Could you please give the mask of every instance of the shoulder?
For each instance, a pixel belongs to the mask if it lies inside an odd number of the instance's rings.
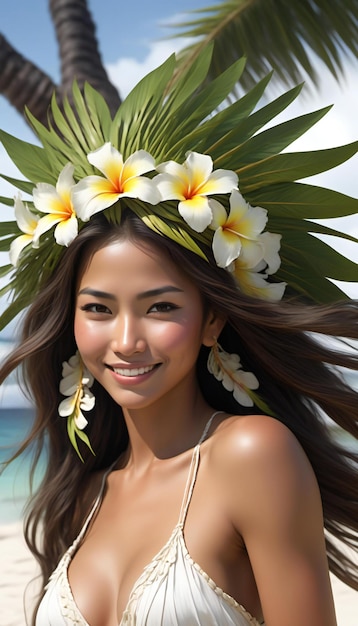
[[[239,510],[241,518],[247,512],[248,519],[259,514],[271,514],[275,510],[283,517],[297,514],[299,507],[311,500],[314,507],[320,507],[320,498],[316,478],[310,463],[303,449],[295,436],[286,426],[276,419],[263,415],[252,415],[248,416],[233,416],[222,422],[214,435],[210,452],[210,465],[221,483],[233,508],[233,515]]]
[[[294,434],[281,421],[266,415],[248,415],[246,416],[231,416],[221,422],[215,434],[211,452],[214,462],[218,463],[224,467],[228,465],[229,469],[235,469],[236,464],[239,468],[243,464],[255,464],[264,465],[268,462],[283,461],[287,457],[299,460],[305,457],[303,450]]]

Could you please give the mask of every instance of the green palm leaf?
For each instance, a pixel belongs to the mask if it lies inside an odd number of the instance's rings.
[[[244,188],[245,195],[251,204],[262,206],[267,209],[270,218],[274,216],[281,217],[291,216],[297,219],[326,219],[358,214],[358,200],[339,192],[303,183],[295,182],[283,182],[273,184],[263,185],[258,189],[248,191]]]
[[[53,178],[52,169],[46,151],[42,148],[16,138],[0,129],[0,139],[10,157],[16,164],[21,173],[27,178],[35,182],[52,182]]]
[[[357,142],[336,148],[305,152],[277,154],[254,163],[252,163],[240,168],[240,178],[241,184],[245,186],[247,192],[262,185],[262,183],[271,183],[280,182],[284,180],[291,181],[304,178],[321,173],[337,166],[356,154],[357,148]]]
[[[301,0],[294,2],[283,0],[226,0],[193,12],[193,19],[170,26],[180,30],[173,36],[195,38],[194,43],[185,48],[180,54],[181,66],[178,72],[178,78],[208,44],[215,44],[209,74],[210,80],[221,73],[236,60],[243,56],[247,56],[247,66],[239,86],[240,92],[250,90],[257,80],[273,68],[275,72],[274,84],[280,83],[287,86],[301,82],[306,73],[315,85],[319,85],[320,76],[316,68],[316,57],[320,59],[336,79],[343,73],[343,58],[354,60],[358,52],[358,6],[356,0]]]
[[[33,184],[26,181],[15,179],[6,175],[0,174],[0,177],[21,191],[25,192],[27,194],[31,195],[33,188]],[[12,206],[14,201],[13,198],[9,198],[1,197],[0,202],[3,204],[7,204]]]

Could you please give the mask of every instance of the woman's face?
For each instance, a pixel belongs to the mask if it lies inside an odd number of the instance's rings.
[[[74,326],[76,343],[85,364],[94,376],[118,404],[124,408],[141,409],[165,398],[170,402],[180,398],[194,388],[196,361],[201,344],[212,345],[223,324],[209,312],[204,316],[203,303],[198,289],[173,263],[167,256],[154,249],[146,250],[127,240],[113,243],[99,250],[95,253],[80,279],[77,294]]]

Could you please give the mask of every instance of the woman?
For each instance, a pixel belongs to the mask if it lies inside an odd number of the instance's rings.
[[[30,175],[31,185],[21,188],[32,193],[33,204],[26,206],[18,196],[14,205],[22,235],[11,238],[10,256],[15,268],[15,309],[32,302],[24,318],[22,342],[2,367],[2,379],[22,363],[25,383],[37,408],[33,430],[18,453],[36,440],[40,452],[46,440],[48,460],[43,482],[30,505],[26,528],[27,541],[41,564],[44,582],[51,576],[33,621],[38,625],[187,624],[329,626],[336,624],[328,574],[327,553],[330,568],[349,584],[358,585],[353,563],[335,539],[357,548],[357,496],[356,455],[335,443],[323,412],[350,433],[357,435],[356,395],[332,365],[358,369],[356,352],[322,341],[322,335],[357,338],[357,303],[348,301],[317,306],[293,297],[294,291],[308,294],[307,287],[299,289],[288,250],[279,273],[279,235],[264,232],[268,213],[257,204],[250,206],[237,189],[238,154],[247,168],[248,146],[236,154],[232,147],[237,140],[238,106],[219,112],[217,123],[228,132],[223,151],[212,117],[198,127],[199,100],[205,117],[209,90],[192,83],[192,118],[188,114],[188,81],[166,96],[165,87],[174,68],[171,60],[141,84],[120,109],[111,126],[99,98],[88,89],[85,104],[77,97],[78,119],[67,112],[68,126],[54,105],[53,116],[62,138],[34,123],[46,149],[31,149],[38,173]],[[182,120],[181,136],[158,130],[165,123],[177,125]],[[75,149],[71,143],[80,118],[83,132]],[[194,138],[202,148],[179,158]],[[279,301],[286,286],[272,275],[288,277],[287,300]],[[163,98],[154,107],[153,100],[161,81]],[[203,139],[212,145],[214,167]],[[40,523],[43,530],[43,542],[37,542]],[[264,175],[257,192],[268,186]],[[325,546],[323,524],[328,532]]]

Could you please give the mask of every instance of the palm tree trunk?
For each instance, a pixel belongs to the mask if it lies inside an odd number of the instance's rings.
[[[26,105],[33,115],[46,126],[48,125],[48,110],[52,94],[56,91],[58,103],[61,108],[65,95],[71,101],[71,90],[72,82],[76,79],[80,87],[87,81],[103,95],[113,115],[121,103],[119,93],[109,80],[101,58],[95,33],[95,27],[86,0],[49,0],[49,5],[60,50],[62,83],[57,86],[46,73],[22,55],[0,34],[0,92],[17,110],[27,121],[24,111]]]
[[[4,36],[0,34],[0,92],[16,109],[24,117],[24,109],[26,105],[33,115],[39,119],[43,124],[47,125],[47,112],[49,103],[53,92],[56,86],[48,75],[14,49]]]
[[[121,102],[118,92],[109,80],[100,55],[95,30],[95,26],[85,0],[49,0],[49,6],[60,50],[61,68],[61,80],[60,95],[71,98],[71,88],[74,78],[82,89],[84,84],[88,82],[103,95],[112,113],[116,112]]]

